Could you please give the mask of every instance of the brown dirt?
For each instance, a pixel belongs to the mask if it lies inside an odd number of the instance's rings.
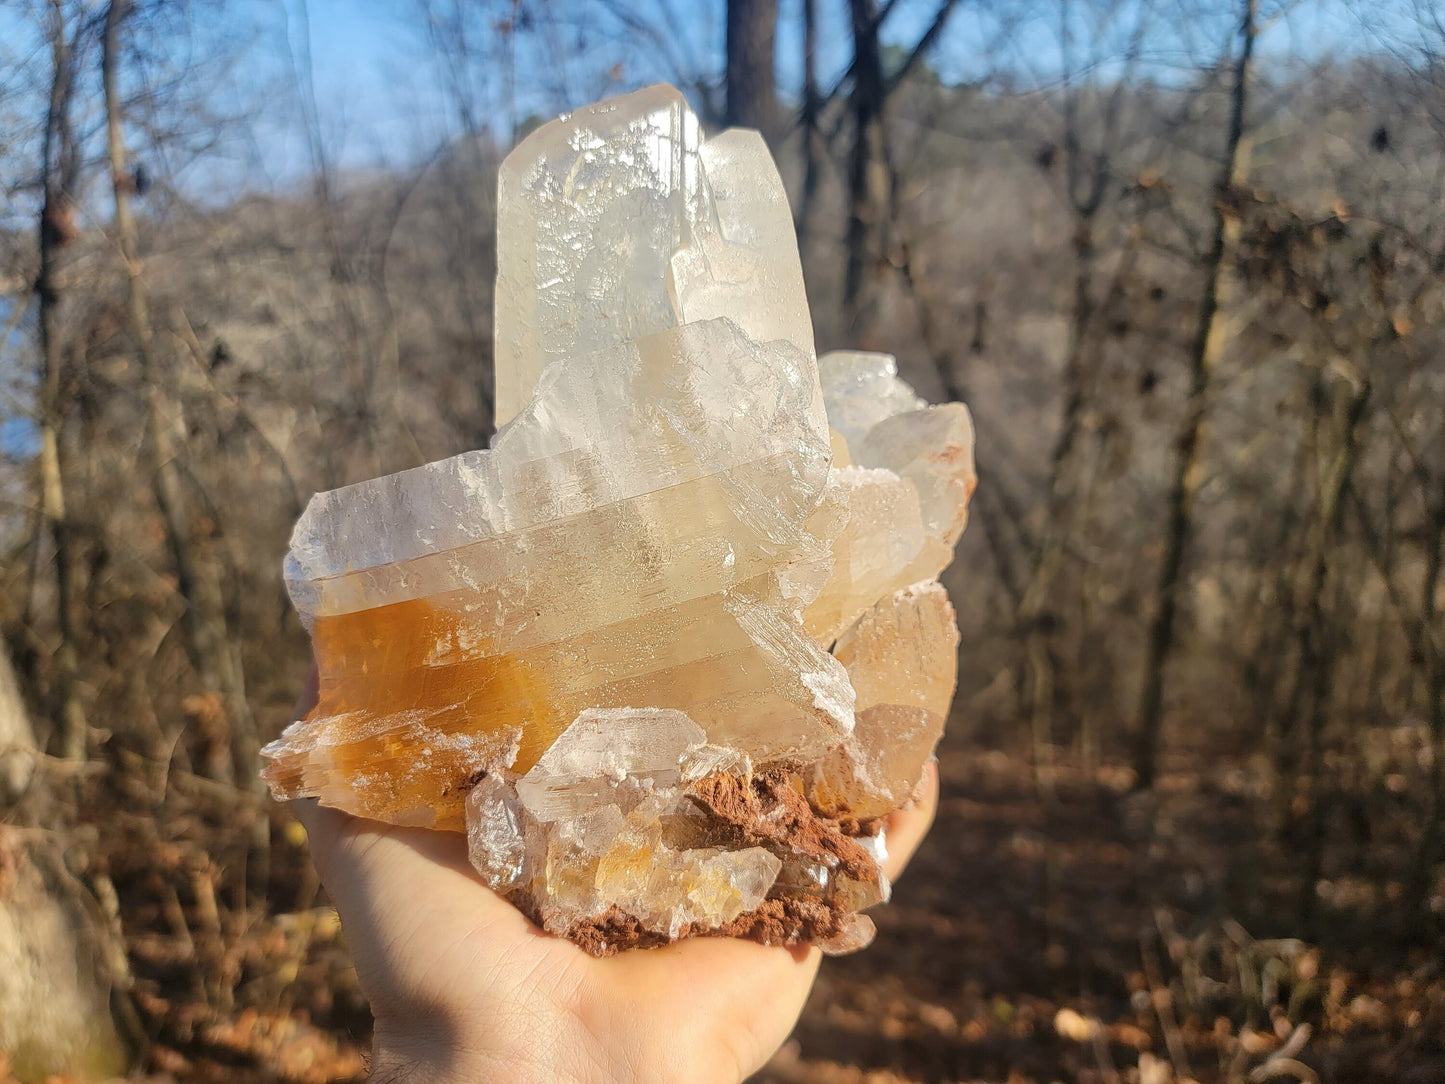
[[[594,957],[611,957],[626,949],[655,947],[668,943],[667,936],[645,929],[637,918],[614,907],[601,917],[573,924],[567,931],[566,937]]]
[[[1153,796],[1132,795],[1124,769],[1063,770],[1052,807],[1041,804],[1028,764],[1015,756],[960,748],[947,740],[940,754],[942,791],[938,821],[886,906],[870,910],[879,930],[876,942],[862,953],[826,961],[793,1037],[754,1084],[1051,1084],[1139,1084],[1141,1078],[1167,1084],[1244,1082],[1304,1024],[1311,1030],[1298,1059],[1327,1084],[1438,1084],[1445,1081],[1445,973],[1440,926],[1409,922],[1387,875],[1404,835],[1379,834],[1357,853],[1342,840],[1331,861],[1330,885],[1310,940],[1296,917],[1298,859],[1259,827],[1266,802],[1248,762],[1173,760]],[[1241,970],[1256,977],[1253,989],[1241,987]]]
[[[813,811],[791,773],[775,769],[745,779],[726,773],[703,778],[691,786],[694,798],[737,837],[738,846],[765,844],[796,851],[827,864],[852,879],[877,885],[881,873],[869,853],[844,833],[844,827],[858,828],[856,820],[844,826]],[[824,899],[771,899],[719,928],[685,928],[681,937],[712,936],[736,937],[771,945],[789,946],[836,937],[848,912]],[[655,947],[668,942],[666,937],[644,929],[638,919],[613,907],[602,918],[576,923],[565,935],[592,956],[607,957],[629,949]]]
[[[738,830],[750,841],[772,843],[792,848],[810,857],[824,861],[850,878],[877,885],[880,875],[876,863],[862,846],[844,834],[839,823],[814,812],[791,774],[784,771],[770,771],[757,774],[747,781],[730,775],[709,776],[693,785],[693,794],[703,807]]]
[[[1176,1084],[1188,1073],[1201,1084],[1224,1084],[1259,1066],[1302,1023],[1313,1029],[1300,1057],[1327,1084],[1436,1084],[1445,1079],[1445,951],[1439,925],[1406,918],[1393,877],[1417,815],[1389,793],[1373,794],[1375,824],[1393,825],[1356,846],[1338,825],[1316,925],[1307,938],[1296,918],[1298,857],[1259,826],[1269,804],[1249,761],[1173,759],[1152,797],[1131,796],[1122,770],[1062,771],[1053,805],[1041,804],[1026,760],[947,739],[941,751],[942,794],[938,822],[887,906],[871,909],[879,939],[863,953],[827,961],[791,1042],[757,1078],[758,1084],[1051,1084],[1139,1084],[1140,1067]],[[138,774],[97,783],[89,808],[96,868],[115,882],[135,981],[134,1000],[150,1039],[140,1077],[156,1084],[362,1081],[371,1025],[335,916],[320,893],[300,834],[280,807],[159,766],[145,788]],[[778,939],[819,930],[783,905],[768,905],[735,932]],[[271,845],[263,867],[250,840],[257,820],[269,826]],[[1273,983],[1269,997],[1240,987],[1240,965]],[[742,801],[788,800],[786,787],[765,786]],[[1079,1041],[1081,1025],[1062,1010],[1097,1028],[1098,1041]]]
[[[787,947],[834,937],[841,931],[847,912],[820,900],[798,899],[771,899],[718,928],[685,928],[680,937],[735,937],[764,944]],[[577,923],[568,929],[566,936],[590,955],[608,958],[628,949],[657,947],[669,942],[667,936],[644,929],[636,918],[613,907],[601,918]]]
[[[713,931],[708,931],[708,935],[737,937],[771,945],[793,946],[807,942],[825,941],[839,935],[848,912],[820,900],[791,898],[767,900],[758,908]]]

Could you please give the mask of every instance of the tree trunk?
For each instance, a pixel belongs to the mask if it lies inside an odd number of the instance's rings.
[[[39,457],[42,523],[54,546],[58,643],[54,658],[60,724],[58,750],[67,760],[84,761],[88,751],[88,725],[78,688],[78,652],[72,619],[73,567],[72,531],[66,508],[60,441],[63,351],[62,295],[57,275],[61,249],[74,239],[74,192],[79,170],[79,155],[71,115],[71,97],[75,81],[74,52],[64,0],[51,0],[48,30],[52,59],[51,85],[42,148],[43,201],[39,226],[39,270],[36,283],[41,370],[38,393],[38,409],[41,444]]]
[[[803,167],[802,183],[795,224],[800,253],[806,262],[806,250],[819,179],[817,148],[820,101],[817,77],[816,43],[817,33],[817,0],[803,0],[803,96],[800,120]]]
[[[25,796],[35,775],[39,752],[8,654],[0,648],[0,817],[2,817]]]
[[[850,328],[857,332],[865,305],[868,275],[879,265],[884,251],[897,258],[902,254],[889,247],[894,237],[881,235],[896,219],[895,184],[884,122],[885,109],[890,96],[937,42],[957,5],[957,0],[942,0],[930,23],[892,75],[885,73],[880,33],[883,22],[897,5],[891,2],[880,11],[876,0],[848,0],[854,58],[848,73],[852,80],[849,111],[853,122],[853,140],[849,156],[845,275],[842,303],[843,317]]]
[[[1086,397],[1085,360],[1093,313],[1091,286],[1094,250],[1091,217],[1081,216],[1074,236],[1075,292],[1068,351],[1064,367],[1063,401],[1058,432],[1050,458],[1051,485],[1043,534],[1031,563],[1031,575],[1019,605],[1017,619],[1025,639],[1024,660],[1028,675],[1024,685],[1024,708],[1030,722],[1035,758],[1036,781],[1043,796],[1052,795],[1051,775],[1057,664],[1053,633],[1057,622],[1055,580],[1064,563],[1069,536],[1083,509],[1078,507],[1075,456]]]
[[[116,238],[127,279],[127,314],[145,388],[148,445],[152,485],[176,569],[179,589],[186,603],[185,624],[195,665],[205,689],[218,698],[228,727],[229,747],[217,750],[207,769],[216,777],[249,781],[256,777],[259,740],[246,697],[244,675],[238,646],[227,627],[222,580],[217,564],[194,544],[180,460],[184,429],[180,405],[169,395],[158,367],[142,265],[138,253],[137,229],[131,205],[118,77],[120,58],[120,28],[130,5],[128,0],[112,0],[107,9],[102,46],[102,73],[107,125],[107,142],[114,200]]]
[[[778,10],[777,0],[728,0],[726,22],[726,125],[757,129],[771,144],[777,137],[777,104],[774,47]]]
[[[0,822],[0,1051],[9,1056],[8,1075],[23,1084],[36,1084],[55,1076],[98,1081],[124,1074],[130,1057],[113,1020],[112,996],[123,1002],[128,984],[124,954],[94,900],[66,869],[60,840],[51,824],[43,831]],[[0,811],[9,820],[10,806],[24,793],[34,769],[36,745],[7,653],[0,651],[0,745],[10,752],[0,751]]]
[[[1424,827],[1412,863],[1408,901],[1418,913],[1429,914],[1431,889],[1435,866],[1441,859],[1443,822],[1445,818],[1445,750],[1445,642],[1445,630],[1441,629],[1436,602],[1445,554],[1445,489],[1441,489],[1428,526],[1425,573],[1421,587],[1420,618],[1413,638],[1425,663],[1424,677],[1431,748],[1430,787]]]
[[[848,170],[848,213],[846,233],[846,260],[843,299],[844,318],[852,328],[857,326],[862,305],[863,286],[876,248],[876,234],[884,207],[888,206],[886,155],[883,115],[886,92],[879,36],[879,18],[875,0],[849,0],[854,52],[853,88],[850,100],[854,131]]]
[[[1216,188],[1210,249],[1205,260],[1205,282],[1190,360],[1191,381],[1184,416],[1176,442],[1176,463],[1169,496],[1165,543],[1155,595],[1155,613],[1148,630],[1140,700],[1137,716],[1134,764],[1138,787],[1151,787],[1155,779],[1163,709],[1164,673],[1174,646],[1176,616],[1184,554],[1192,532],[1195,501],[1202,474],[1201,455],[1212,376],[1227,340],[1227,321],[1222,317],[1232,290],[1232,264],[1240,233],[1240,220],[1230,206],[1231,195],[1243,181],[1248,157],[1245,121],[1256,29],[1257,0],[1243,0],[1240,49],[1235,68],[1228,134]]]
[[[1323,793],[1323,740],[1337,672],[1338,637],[1323,602],[1344,513],[1345,501],[1361,451],[1361,429],[1372,388],[1367,375],[1360,378],[1344,407],[1337,449],[1321,482],[1316,519],[1310,545],[1310,570],[1304,612],[1306,620],[1301,630],[1300,671],[1310,679],[1309,717],[1304,746],[1309,811],[1304,866],[1300,887],[1300,921],[1308,936],[1313,936],[1317,883],[1322,875],[1327,808]]]
[[[1264,745],[1272,755],[1272,762],[1278,765],[1283,748],[1285,714],[1283,708],[1285,681],[1280,672],[1288,655],[1287,641],[1295,624],[1295,615],[1299,594],[1299,578],[1287,564],[1281,561],[1279,569],[1259,572],[1256,604],[1258,633],[1251,639],[1245,669],[1245,681],[1252,694],[1256,716],[1264,720]],[[1317,425],[1301,436],[1288,477],[1287,493],[1304,493],[1310,465],[1316,453]],[[1286,502],[1272,533],[1271,552],[1284,554],[1302,515],[1295,501]],[[1266,587],[1267,578],[1272,586]]]

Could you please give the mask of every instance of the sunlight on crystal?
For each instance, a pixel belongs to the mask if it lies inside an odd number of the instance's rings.
[[[510,154],[500,170],[495,370],[498,431],[489,448],[315,496],[296,526],[286,567],[288,589],[312,636],[321,681],[318,705],[267,748],[264,776],[278,799],[310,796],[363,817],[466,833],[472,866],[539,924],[597,954],[709,932],[851,952],[872,940],[873,923],[858,912],[888,898],[879,819],[909,802],[945,723],[954,686],[958,635],[947,594],[937,582],[963,529],[974,484],[971,422],[962,404],[925,405],[886,355],[842,351],[817,358],[786,191],[761,137],[738,129],[707,139],[679,92],[660,85],[591,106],[537,129]]]

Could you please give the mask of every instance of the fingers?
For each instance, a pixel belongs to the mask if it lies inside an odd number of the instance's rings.
[[[341,918],[360,973],[374,1003],[405,999],[407,989],[415,989],[426,968],[434,963],[427,951],[449,935],[481,944],[483,933],[494,935],[486,944],[488,957],[520,939],[539,936],[525,916],[479,881],[468,860],[465,835],[385,825],[320,805],[315,799],[290,802],[291,810],[307,832],[312,860]],[[318,672],[313,665],[296,706],[296,718],[304,717],[318,702]]]
[[[888,860],[882,865],[890,881],[896,881],[903,871],[932,825],[937,811],[939,788],[937,760],[931,759],[926,765],[919,786],[919,794],[912,805],[896,812],[888,817],[885,826]]]

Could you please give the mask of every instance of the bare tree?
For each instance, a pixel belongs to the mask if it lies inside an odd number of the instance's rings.
[[[851,79],[847,110],[853,127],[847,169],[846,261],[842,303],[845,319],[856,328],[861,316],[866,277],[883,257],[885,243],[882,238],[892,201],[889,183],[889,151],[884,117],[889,98],[936,44],[957,7],[957,0],[942,0],[928,26],[907,51],[895,72],[885,72],[882,38],[883,24],[896,5],[892,1],[880,9],[876,0],[848,0],[853,50],[852,64],[844,79]]]
[[[106,120],[107,150],[114,204],[115,239],[126,280],[126,310],[144,392],[152,489],[160,512],[186,610],[185,621],[197,671],[206,690],[220,701],[230,739],[229,759],[218,757],[210,767],[211,774],[223,779],[256,780],[260,742],[247,699],[239,642],[227,627],[223,581],[216,563],[195,546],[183,467],[185,427],[181,406],[167,391],[167,380],[157,357],[135,218],[129,198],[135,184],[125,145],[123,103],[119,86],[123,24],[134,9],[128,0],[111,0],[106,9],[102,38],[102,81]]]
[[[1305,603],[1301,610],[1299,673],[1309,679],[1309,705],[1304,745],[1305,759],[1311,781],[1306,799],[1310,808],[1305,868],[1301,881],[1301,920],[1307,931],[1312,928],[1326,841],[1326,801],[1321,793],[1324,774],[1324,737],[1337,670],[1340,637],[1337,624],[1327,612],[1327,587],[1332,565],[1340,565],[1338,543],[1345,517],[1346,500],[1360,456],[1371,391],[1369,370],[1363,366],[1348,374],[1344,394],[1332,397],[1329,424],[1333,431],[1329,455],[1318,486],[1317,505],[1308,540]],[[1294,694],[1291,715],[1299,708],[1299,693]],[[1326,394],[1321,391],[1317,401],[1325,402]],[[1297,688],[1305,683],[1297,678]]]
[[[1438,602],[1442,565],[1445,561],[1445,472],[1437,480],[1424,538],[1425,566],[1419,594],[1418,617],[1412,626],[1410,638],[1415,651],[1424,661],[1424,681],[1432,754],[1430,764],[1430,793],[1425,825],[1412,863],[1409,898],[1418,912],[1428,907],[1430,873],[1441,859],[1442,835],[1445,831],[1445,735],[1445,630],[1442,631]]]
[[[1257,0],[1242,0],[1225,144],[1217,178],[1209,246],[1202,263],[1205,277],[1189,359],[1190,381],[1182,420],[1175,441],[1175,463],[1168,497],[1164,549],[1154,593],[1154,614],[1149,625],[1135,733],[1134,766],[1139,787],[1150,788],[1156,777],[1166,669],[1174,646],[1183,561],[1192,531],[1195,503],[1201,481],[1201,456],[1213,374],[1227,342],[1228,327],[1224,314],[1230,300],[1233,256],[1239,237],[1239,216],[1232,202],[1243,181],[1248,160],[1247,111],[1258,24]]]
[[[137,1021],[128,1000],[130,977],[122,946],[91,893],[67,866],[64,833],[56,830],[59,818],[48,804],[52,796],[36,763],[40,756],[8,653],[0,648],[0,816],[0,868],[5,871],[4,893],[0,893],[0,1049],[17,1057],[5,1067],[18,1079],[41,1079],[60,1074],[99,1078],[125,1072],[133,1054],[111,1014],[114,1002],[130,1025]],[[142,1037],[138,1030],[127,1026],[131,1042]],[[38,821],[47,822],[47,829],[27,826]]]
[[[88,725],[78,686],[79,665],[76,632],[72,614],[74,567],[73,529],[66,505],[65,474],[61,451],[62,399],[66,361],[64,341],[63,292],[60,279],[63,250],[77,238],[76,205],[82,158],[73,115],[73,96],[79,77],[80,55],[86,29],[83,9],[62,0],[47,0],[45,34],[51,56],[50,85],[41,150],[42,201],[38,233],[39,271],[35,282],[41,363],[37,412],[40,432],[40,473],[42,518],[54,548],[58,643],[55,653],[60,721],[60,751],[69,760],[84,760],[88,750]]]
[[[817,67],[818,0],[803,0],[802,68],[803,72],[802,100],[799,120],[803,166],[802,184],[795,216],[795,225],[800,249],[806,258],[808,242],[819,183],[819,143],[820,98]]]
[[[778,15],[777,0],[728,0],[726,20],[726,124],[757,129],[771,142],[777,137],[777,101],[774,47]]]
[[[1073,24],[1074,4],[1061,0],[1058,8],[1061,66],[1058,144],[1062,146],[1064,198],[1072,220],[1073,281],[1067,345],[1063,368],[1058,426],[1048,462],[1049,489],[1044,525],[1030,558],[1029,578],[1018,604],[1018,622],[1024,638],[1027,678],[1024,699],[1033,737],[1036,768],[1047,793],[1056,698],[1056,645],[1058,579],[1079,526],[1086,520],[1091,460],[1083,446],[1083,423],[1096,386],[1103,343],[1097,327],[1100,316],[1116,310],[1137,254],[1137,232],[1126,242],[1101,298],[1098,294],[1099,215],[1128,188],[1120,182],[1121,120],[1126,97],[1134,90],[1133,77],[1154,10],[1146,0],[1128,9],[1109,3],[1096,11],[1097,26],[1086,57],[1080,62]],[[1119,56],[1112,55],[1112,22],[1132,15]],[[1099,87],[1096,73],[1112,61],[1122,62],[1122,70],[1107,88]],[[1102,100],[1094,125],[1086,125],[1084,108]]]

